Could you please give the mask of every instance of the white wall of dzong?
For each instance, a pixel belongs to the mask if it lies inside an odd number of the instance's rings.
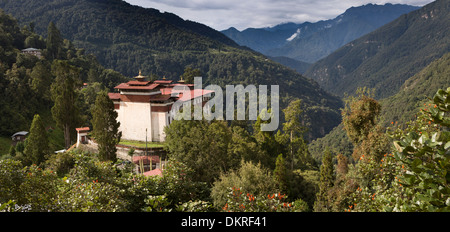
[[[145,141],[146,137],[148,141],[152,141],[152,116],[151,107],[149,103],[137,102],[130,102],[120,101],[120,109],[117,110],[118,114],[118,120],[120,123],[119,129],[122,133],[122,139],[126,140],[130,140]],[[147,133],[145,132],[147,128]]]
[[[152,112],[152,124],[153,122],[152,129],[152,135],[153,141],[156,141],[161,142],[165,140],[164,126],[168,125],[168,113],[166,112]]]

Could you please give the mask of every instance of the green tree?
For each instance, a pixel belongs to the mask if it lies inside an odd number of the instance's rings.
[[[52,60],[54,59],[58,59],[63,58],[63,48],[64,42],[60,32],[53,22],[50,22],[48,26],[47,33],[46,47],[47,49],[47,58]]]
[[[220,174],[238,166],[241,158],[238,153],[230,152],[229,150],[232,139],[232,132],[225,121],[215,121],[209,122],[205,120],[184,120],[183,119],[173,121],[170,126],[165,128],[166,137],[165,146],[168,151],[170,157],[185,164],[194,170],[193,177],[194,181],[202,181],[212,183]]]
[[[52,80],[52,76],[50,70],[48,70],[48,69],[43,62],[39,61],[40,62],[37,62],[35,66],[34,66],[30,75],[31,79],[31,88],[36,96],[46,101],[50,101],[51,98],[50,93],[50,88]]]
[[[8,155],[9,154],[12,158],[13,157],[16,155],[16,151],[15,146],[11,145],[9,151]]]
[[[57,77],[51,86],[51,90],[52,100],[54,101],[54,105],[51,110],[54,119],[59,127],[63,129],[65,142],[65,147],[68,148],[71,146],[71,137],[74,135],[76,126],[78,125],[81,119],[77,105],[78,95],[76,90],[80,83],[79,80],[79,69],[73,66],[69,65],[67,61],[61,61],[55,60],[52,65],[52,73]]]
[[[381,106],[375,99],[371,98],[372,93],[365,88],[359,88],[357,92],[358,96],[356,97],[351,97],[346,100],[346,104],[345,109],[341,111],[343,124],[348,136],[354,145],[356,145],[363,141],[368,135],[372,129],[377,123],[377,118],[381,111]]]
[[[49,142],[46,130],[40,117],[37,113],[33,120],[31,125],[30,132],[27,138],[27,144],[24,151],[25,156],[25,160],[29,161],[30,163],[38,165],[45,160],[45,156],[49,153]]]
[[[114,104],[108,95],[106,91],[101,91],[97,96],[93,110],[93,118],[92,122],[93,126],[93,134],[97,142],[98,142],[99,154],[101,160],[105,160],[114,161],[117,159],[116,152],[117,151],[116,146],[120,141],[121,136],[121,132],[118,130],[121,123],[116,120],[118,115],[114,108]]]
[[[292,171],[297,166],[303,169],[314,165],[314,161],[307,148],[307,143],[304,139],[304,135],[307,131],[306,127],[302,126],[301,117],[303,111],[301,108],[301,99],[297,99],[291,102],[283,111],[285,116],[285,123],[283,123],[283,128],[285,139],[283,140],[288,140],[287,147],[289,153],[291,168]]]
[[[201,73],[200,69],[194,69],[188,66],[188,67],[185,68],[184,71],[183,75],[181,76],[187,85],[188,84],[193,84],[194,80],[194,77],[201,77],[202,74]]]
[[[279,191],[286,193],[288,189],[288,174],[286,168],[286,164],[285,159],[284,159],[282,154],[279,154],[276,160],[276,166],[273,175],[274,179],[277,184]]]
[[[82,114],[86,116],[85,124],[89,124],[92,120],[92,114],[94,105],[95,107],[95,102],[98,94],[102,91],[107,91],[107,90],[103,84],[98,82],[91,82],[93,83],[89,83],[87,87],[81,89],[80,94],[80,107],[79,107],[82,113]]]
[[[267,154],[262,151],[261,150],[254,137],[246,130],[240,126],[231,126],[232,134],[230,145],[228,147],[228,153],[233,153],[228,155],[230,157],[234,157],[243,159],[245,161],[251,161],[257,163],[263,161],[267,155]]]
[[[331,205],[329,201],[329,195],[328,197],[329,190],[333,187],[335,178],[334,173],[334,169],[332,159],[332,154],[327,147],[323,154],[322,164],[320,168],[320,176],[319,191],[316,196],[316,201],[314,207],[315,211],[324,211],[326,212],[331,210]]]
[[[263,159],[261,159],[261,163],[266,167],[273,170],[275,166],[277,155],[281,153],[285,153],[284,148],[282,143],[280,143],[273,131],[261,131],[261,123],[267,123],[270,121],[263,121],[259,115],[253,126],[253,135],[256,141],[259,146],[261,151],[265,153]],[[266,111],[263,111],[262,114],[269,113],[270,115],[270,110]]]

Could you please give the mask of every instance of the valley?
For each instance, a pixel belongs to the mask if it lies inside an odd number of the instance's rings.
[[[232,28],[222,31],[159,9],[136,6],[122,0],[0,0],[0,170],[0,211],[13,212],[342,212],[449,212],[450,129],[450,0],[437,0],[422,6],[395,4],[353,6],[334,18],[315,22],[285,23],[270,27],[239,30]],[[244,120],[225,120],[208,117],[221,111],[220,107],[229,112],[244,116]],[[278,95],[260,95],[263,86],[279,90]],[[277,121],[276,130],[262,130],[262,125]],[[186,215],[181,226],[199,225]],[[192,119],[197,108],[190,105],[201,106],[202,116]],[[222,96],[222,90],[234,88],[233,96]],[[202,86],[195,86],[194,78],[202,78]],[[18,132],[26,132],[24,137],[11,137]],[[96,144],[87,150],[81,144]],[[251,114],[257,104],[258,116]],[[126,160],[117,156],[119,146],[121,154]],[[245,111],[237,109],[243,102]],[[261,101],[271,102],[264,106]],[[238,92],[236,86],[244,87]]]

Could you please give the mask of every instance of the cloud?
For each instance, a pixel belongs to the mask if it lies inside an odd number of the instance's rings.
[[[396,3],[420,6],[427,4],[434,0],[224,0],[186,0],[182,1],[178,0],[124,0],[131,4],[158,9],[162,11],[174,13],[185,19],[202,23],[218,30],[223,30],[230,27],[234,27],[240,30],[251,27],[258,28],[272,26],[286,22],[294,22],[299,23],[307,21],[314,22],[333,18],[343,13],[347,9],[353,6],[359,6],[371,3],[375,4]]]

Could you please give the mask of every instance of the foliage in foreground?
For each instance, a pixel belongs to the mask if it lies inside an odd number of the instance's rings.
[[[361,137],[357,140],[353,140],[355,148],[353,158],[358,161],[353,165],[339,155],[336,174],[328,187],[321,187],[321,194],[316,203],[314,211],[347,211],[370,212],[421,212],[450,211],[450,133],[449,129],[450,123],[450,87],[445,90],[439,89],[433,99],[424,106],[417,118],[409,123],[405,129],[399,128],[394,129],[388,128],[387,132],[382,132],[377,124],[369,120],[364,124],[348,127],[346,132],[359,132]],[[356,115],[368,115],[371,108],[366,108],[361,111],[359,107],[350,107],[349,115],[352,120]],[[369,98],[359,98],[361,103]],[[369,131],[366,136],[361,136],[365,131]],[[354,130],[359,128],[365,128],[365,130]],[[334,166],[328,164],[328,169]]]
[[[386,154],[377,168],[377,173],[373,181],[375,183],[372,189],[359,189],[354,193],[355,201],[360,204],[355,205],[355,210],[362,211],[412,211],[417,212],[450,211],[450,129],[450,87],[445,90],[438,90],[431,102],[425,105],[417,119],[409,124],[405,130],[398,129],[388,133],[393,140],[394,150],[392,154]]]
[[[183,172],[179,170],[182,166],[176,165],[168,168],[168,173],[173,173],[164,177],[147,177],[130,173],[120,169],[114,163],[107,161],[100,161],[96,155],[76,151],[63,154],[55,154],[49,161],[42,165],[23,166],[20,161],[10,159],[0,160],[0,204],[3,211],[38,212],[98,212],[151,211],[208,210],[211,204],[205,204],[201,199],[204,195],[199,194],[195,183],[191,183],[182,176]],[[178,191],[185,193],[184,197],[170,193]],[[188,200],[186,196],[199,196]]]

